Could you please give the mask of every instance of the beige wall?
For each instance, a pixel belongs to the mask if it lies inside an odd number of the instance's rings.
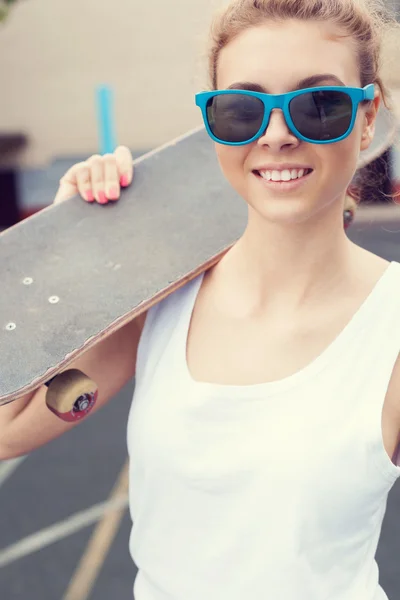
[[[194,103],[193,94],[205,86],[205,66],[201,59],[211,15],[222,0],[77,0],[21,0],[12,11],[10,18],[0,29],[0,131],[24,131],[30,136],[30,145],[21,164],[29,166],[42,166],[55,157],[69,155],[88,155],[99,149],[95,106],[95,86],[105,81],[115,88],[118,142],[137,150],[154,147],[201,124],[201,115]],[[400,87],[399,52],[399,35],[389,41],[385,70],[395,87]]]
[[[201,124],[201,115],[193,100],[193,94],[205,84],[199,60],[204,46],[203,40],[214,8],[219,5],[216,0],[45,0],[22,0],[13,10],[9,19],[0,29],[0,131],[25,131],[32,141],[22,163],[31,166],[44,164],[55,156],[87,154],[97,150],[98,140],[94,91],[97,84],[106,82],[115,88],[118,142],[139,149],[153,147]]]

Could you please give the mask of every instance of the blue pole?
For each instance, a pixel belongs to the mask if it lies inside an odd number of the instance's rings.
[[[113,153],[116,147],[116,139],[114,113],[114,102],[113,91],[111,87],[106,85],[99,85],[96,90],[97,102],[97,109],[99,132],[100,154]]]

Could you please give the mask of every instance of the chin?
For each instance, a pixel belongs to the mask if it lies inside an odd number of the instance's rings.
[[[323,207],[316,200],[312,202],[309,197],[291,195],[286,197],[284,196],[279,197],[265,194],[250,197],[247,201],[249,209],[249,216],[278,225],[294,225],[311,221],[316,215],[320,213]]]

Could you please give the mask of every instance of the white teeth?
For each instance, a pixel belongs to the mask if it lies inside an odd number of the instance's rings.
[[[265,179],[269,181],[288,181],[299,178],[303,177],[303,176],[307,169],[298,169],[300,170],[295,169],[289,170],[287,169],[282,171],[275,170],[271,171],[259,171],[260,175]]]

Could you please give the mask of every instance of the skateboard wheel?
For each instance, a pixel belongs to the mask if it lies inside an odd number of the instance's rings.
[[[46,403],[49,409],[57,416],[61,419],[68,422],[75,422],[85,417],[92,409],[97,401],[98,393],[97,384],[80,371],[75,369],[71,369],[59,374],[46,384],[48,388],[46,395]]]

